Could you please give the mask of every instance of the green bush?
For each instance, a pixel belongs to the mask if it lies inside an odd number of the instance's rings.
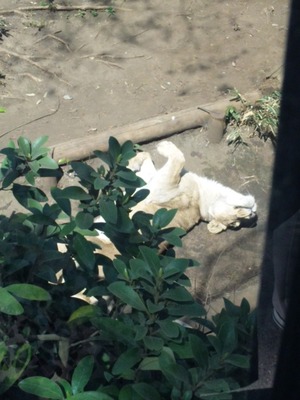
[[[233,144],[236,147],[241,144],[247,145],[247,142],[243,139],[243,135],[241,129],[244,126],[248,126],[252,128],[251,136],[256,135],[265,141],[270,140],[275,146],[277,141],[277,135],[279,123],[279,117],[281,97],[281,92],[275,91],[268,95],[266,95],[259,99],[253,104],[249,103],[246,99],[242,97],[240,93],[236,89],[232,92],[235,98],[231,99],[239,102],[243,105],[239,111],[233,106],[229,106],[226,111],[225,118],[228,133],[226,139],[229,145]]]
[[[61,167],[48,155],[48,149],[43,147],[48,138],[42,137],[32,142],[21,136],[17,144],[11,143],[0,152],[6,156],[0,168],[1,192],[9,191],[27,211],[0,216],[0,394],[10,395],[20,390],[45,399],[99,400],[220,399],[231,399],[230,391],[246,383],[248,378],[255,318],[245,299],[238,308],[226,299],[224,310],[209,321],[204,308],[195,301],[188,290],[190,282],[185,273],[188,267],[196,267],[196,263],[189,259],[177,258],[171,247],[163,255],[157,250],[164,240],[175,246],[180,246],[184,230],[167,228],[177,211],[161,209],[153,215],[137,212],[131,219],[129,215],[131,208],[147,196],[148,190],[135,190],[145,184],[136,174],[127,168],[128,161],[136,152],[133,142],[127,141],[121,146],[115,138],[110,138],[108,153],[95,151],[95,156],[101,159],[107,167],[101,166],[96,170],[82,162],[73,162],[69,165],[78,177],[79,185],[64,188],[52,187],[50,200],[45,192],[36,186],[36,177],[59,176]],[[93,251],[98,247],[86,238],[97,235],[95,229],[101,229],[121,253],[114,260]],[[71,296],[85,288],[87,296],[95,296],[97,303],[92,305]],[[185,316],[197,329],[179,322]],[[57,249],[58,243],[63,243],[68,251],[60,253]],[[98,264],[103,266],[104,278],[98,277]],[[94,217],[103,216],[105,223],[94,223]],[[58,271],[62,271],[63,280],[57,278]]]

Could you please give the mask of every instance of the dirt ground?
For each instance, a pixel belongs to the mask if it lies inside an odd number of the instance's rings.
[[[279,88],[282,80],[282,68],[288,19],[288,0],[263,0],[250,2],[243,0],[212,2],[208,0],[194,1],[167,0],[163,1],[101,1],[54,2],[59,5],[72,5],[76,10],[51,12],[47,10],[33,10],[39,3],[22,0],[1,0],[0,19],[11,35],[4,38],[0,45],[0,73],[5,76],[0,81],[0,106],[7,110],[0,117],[0,146],[4,147],[10,139],[23,135],[33,139],[41,135],[48,135],[50,146],[77,138],[86,137],[92,140],[94,135],[106,129],[121,126],[154,116],[220,100],[226,96],[232,87],[244,95],[258,88],[263,93]],[[227,145],[225,138],[218,144],[211,144],[203,128],[174,135],[171,139],[185,152],[187,169],[215,179],[235,189],[254,194],[258,202],[259,218],[256,228],[229,232],[213,237],[207,233],[205,224],[200,224],[185,239],[185,245],[178,253],[201,261],[202,269],[191,273],[196,296],[207,302],[229,292],[235,301],[239,301],[238,289],[251,279],[256,287],[263,246],[273,154],[272,146],[257,139],[250,140],[250,147],[242,146],[235,151]],[[76,5],[85,6],[89,4],[114,7],[114,14],[105,10],[83,12]],[[13,207],[2,197],[1,209],[11,213]],[[254,306],[256,300],[257,290],[247,294]],[[145,147],[155,154],[154,142]]]
[[[49,135],[49,144],[67,141],[73,138],[88,136],[92,139],[94,134],[110,127],[119,126],[153,116],[215,101],[223,97],[234,86],[243,94],[257,88],[277,86],[282,67],[288,15],[288,0],[262,0],[249,2],[245,0],[213,1],[209,0],[121,1],[54,1],[60,5],[105,5],[114,7],[115,14],[111,15],[106,11],[99,11],[96,17],[90,11],[82,12],[78,9],[74,11],[18,11],[22,7],[33,7],[41,3],[27,0],[0,0],[0,19],[6,23],[11,35],[0,44],[0,73],[6,77],[0,80],[0,106],[6,108],[6,113],[0,116],[0,146],[5,145],[10,138],[16,138],[21,134],[33,138],[43,135]],[[17,11],[8,13],[7,9]]]
[[[1,0],[0,20],[9,30],[10,37],[4,37],[0,45],[0,83],[0,106],[7,110],[0,117],[0,146],[4,147],[9,139],[24,135],[31,139],[48,134],[50,146],[77,138],[86,137],[93,141],[93,135],[111,127],[121,126],[154,116],[220,100],[226,96],[232,87],[244,95],[258,88],[264,93],[280,88],[282,78],[282,68],[288,19],[289,4],[288,0],[263,0],[249,2],[245,0],[213,1],[208,0],[188,1],[173,0],[157,1],[101,1],[54,2],[59,5],[72,5],[75,10],[51,12],[45,9],[38,11],[33,9],[40,3],[23,0]],[[257,228],[228,232],[218,236],[208,235],[205,225],[199,225],[185,239],[185,247],[178,253],[200,260],[204,269],[192,276],[196,295],[205,300],[217,298],[227,292],[234,293],[234,300],[238,301],[237,288],[258,276],[263,245],[273,156],[272,145],[253,138],[249,147],[243,146],[234,151],[227,146],[225,138],[218,144],[211,144],[202,129],[177,134],[171,138],[185,153],[188,169],[213,178],[235,189],[253,193],[257,198],[259,214]],[[80,12],[80,6],[88,5],[113,7],[114,13],[104,10]],[[10,212],[13,208],[2,198],[1,209]],[[145,147],[154,150],[154,142]],[[253,305],[256,300],[256,291],[252,300]]]
[[[73,1],[55,0],[53,4],[79,6],[88,5],[113,7],[114,13],[106,11],[93,12],[76,10],[55,12],[26,10],[20,8],[39,6],[40,2],[24,0],[0,0],[0,23],[8,28],[10,35],[0,42],[0,106],[7,110],[0,115],[0,148],[5,147],[9,139],[17,139],[21,134],[31,139],[48,134],[50,146],[84,136],[93,142],[95,134],[147,118],[196,106],[223,99],[231,88],[236,88],[243,95],[258,89],[264,94],[281,87],[285,44],[288,22],[289,0],[185,0]],[[202,266],[191,272],[194,294],[216,311],[219,307],[223,295],[238,303],[244,295],[255,307],[259,285],[259,275],[263,250],[274,152],[271,143],[255,138],[250,139],[245,135],[248,146],[239,146],[235,151],[227,145],[225,138],[219,143],[210,143],[206,130],[201,128],[173,135],[170,139],[180,147],[186,156],[186,169],[207,176],[244,193],[252,193],[258,202],[258,220],[256,226],[228,231],[216,236],[209,234],[205,224],[199,224],[184,239],[184,245],[177,255],[197,259]],[[0,211],[8,214],[14,210],[14,204],[1,194]],[[159,165],[162,161],[155,151],[155,141],[145,145]],[[273,379],[269,372],[268,383]]]

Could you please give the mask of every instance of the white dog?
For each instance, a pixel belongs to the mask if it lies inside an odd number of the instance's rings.
[[[229,227],[238,228],[242,221],[251,219],[255,217],[257,208],[254,196],[241,194],[215,181],[197,175],[191,172],[184,173],[183,168],[185,163],[185,159],[183,154],[172,142],[164,141],[158,144],[157,149],[160,154],[167,158],[167,161],[161,169],[156,170],[149,153],[143,152],[137,154],[129,163],[129,168],[136,172],[147,184],[144,188],[147,188],[150,192],[146,199],[135,206],[132,211],[134,213],[141,210],[147,212],[153,213],[160,208],[178,209],[174,219],[169,225],[180,227],[187,231],[200,221],[208,222],[207,226],[209,231],[214,234],[219,233],[225,230]]]
[[[208,230],[215,235],[231,227],[238,228],[243,220],[248,220],[256,216],[256,205],[254,197],[250,195],[243,195],[213,180],[201,177],[194,173],[183,171],[185,160],[183,153],[172,143],[168,141],[164,141],[158,144],[157,149],[160,154],[168,159],[162,168],[156,169],[149,153],[142,151],[129,161],[128,167],[144,180],[149,193],[147,197],[133,208],[131,215],[138,211],[142,211],[153,214],[160,208],[177,209],[176,215],[168,226],[174,227],[180,227],[187,231],[201,221],[208,222]],[[98,236],[87,238],[101,247],[95,251],[104,254],[112,260],[119,252],[103,232],[98,231]],[[97,299],[85,297],[84,290],[74,296],[93,304]],[[105,222],[101,216],[95,219],[95,222]],[[65,245],[60,244],[59,251],[66,251]],[[103,277],[102,267],[99,265],[99,277]]]

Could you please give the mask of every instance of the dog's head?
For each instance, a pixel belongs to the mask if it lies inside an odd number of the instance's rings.
[[[208,230],[212,233],[216,234],[221,232],[229,228],[236,229],[242,227],[248,227],[255,226],[257,218],[257,206],[253,197],[254,196],[245,196],[243,206],[230,204],[229,202],[217,202],[213,208],[212,216],[212,220],[208,223]]]

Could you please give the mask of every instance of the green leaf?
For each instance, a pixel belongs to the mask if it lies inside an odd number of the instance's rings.
[[[57,162],[55,160],[48,156],[44,156],[38,160],[40,167],[41,168],[54,170],[59,168],[59,166]]]
[[[41,212],[42,208],[41,205],[37,203],[48,201],[48,199],[44,192],[40,189],[35,187],[24,185],[14,184],[13,187],[13,194],[14,196],[21,205],[28,209],[36,208],[40,210]],[[34,202],[30,203],[30,200],[34,200]]]
[[[163,339],[156,337],[151,336],[147,336],[145,337],[144,337],[143,341],[146,348],[151,351],[161,351],[162,348],[164,343]]]
[[[110,182],[106,180],[99,177],[97,177],[94,182],[94,188],[97,190],[101,190],[108,186]]]
[[[160,371],[159,357],[145,357],[141,362],[139,365],[139,370],[150,371]]]
[[[124,179],[125,181],[129,181],[133,182],[137,180],[137,178],[136,174],[132,171],[128,169],[124,170],[121,170],[116,173],[116,174],[121,180]]]
[[[160,229],[168,225],[173,219],[174,218],[177,211],[176,209],[168,210],[164,208],[160,208],[153,216],[153,224],[156,228]]]
[[[21,283],[19,284],[13,284],[5,287],[6,291],[7,290],[11,293],[21,298],[38,301],[46,301],[51,300],[51,297],[49,293],[44,289],[38,286],[30,284]]]
[[[0,153],[10,156],[10,157],[16,154],[15,150],[16,148],[16,146],[13,140],[11,138],[8,142],[8,143],[7,147],[0,150]]]
[[[97,150],[95,151],[94,152],[95,156],[100,159],[106,164],[109,166],[107,167],[113,168],[113,166],[110,159],[108,154],[106,152],[102,152],[102,151]]]
[[[94,221],[94,217],[90,214],[86,212],[78,212],[75,218],[76,225],[80,228],[83,229],[88,229],[92,226]]]
[[[94,174],[95,174],[95,170],[90,166],[82,162],[71,162],[71,166],[83,183],[89,182],[87,183],[93,183],[94,181],[93,173]]]
[[[15,351],[13,360],[4,374],[4,380],[2,375],[3,369],[0,373],[0,394],[5,393],[9,388],[13,386],[23,373],[27,367],[31,359],[31,347],[29,343],[25,343],[15,350],[15,345],[13,350]]]
[[[188,259],[184,259],[174,258],[164,267],[163,272],[163,276],[165,279],[170,277],[179,273],[183,273],[189,266],[189,261]]]
[[[141,359],[142,358],[138,348],[130,348],[127,350],[119,356],[114,365],[112,369],[112,373],[115,375],[121,375],[136,365]]]
[[[151,314],[156,313],[164,309],[165,307],[165,306],[164,302],[160,302],[156,304],[154,303],[149,299],[147,299],[146,304],[148,308],[148,309]]]
[[[173,352],[181,359],[191,359],[194,357],[191,349],[190,342],[186,341],[181,343],[170,342],[169,345]]]
[[[121,147],[122,157],[122,161],[127,161],[132,158],[136,155],[136,151],[134,149],[134,145],[132,141],[128,140],[129,141],[125,141]]]
[[[240,308],[240,312],[241,316],[247,316],[250,312],[251,311],[249,301],[248,303],[247,299],[243,298],[241,302]]]
[[[5,113],[6,111],[6,109],[2,107],[0,107],[0,113]]]
[[[35,159],[39,156],[43,154],[47,154],[48,149],[46,148],[42,148],[42,147],[47,141],[48,140],[48,136],[42,136],[40,137],[39,137],[35,140],[32,142],[31,147],[32,158]]]
[[[180,329],[179,325],[172,321],[167,320],[163,320],[161,321],[157,321],[157,322],[161,329],[164,335],[165,334],[167,337],[172,338],[176,338],[178,337],[180,333]]]
[[[229,316],[235,317],[239,317],[240,313],[240,307],[236,305],[226,298],[223,298],[224,303],[225,307],[225,309],[227,312]]]
[[[135,292],[133,288],[129,286],[124,282],[114,282],[108,286],[108,290],[126,304],[127,304],[136,309],[142,311],[147,311],[147,309],[143,301],[139,295],[139,294]]]
[[[189,378],[187,370],[181,365],[177,364],[173,353],[171,349],[165,347],[159,357],[159,362],[161,370],[163,374],[167,379],[170,383],[176,387],[180,387],[182,383],[189,384]]]
[[[27,158],[29,158],[31,155],[31,144],[29,140],[27,138],[20,136],[17,141],[17,143],[18,143],[21,155],[22,155]]]
[[[73,396],[66,398],[69,400],[114,400],[112,397],[104,393],[102,393],[99,391],[86,391],[88,392],[80,393],[79,393]]]
[[[126,385],[121,388],[121,389],[118,396],[118,400],[141,400],[139,399],[135,399],[134,396],[135,394],[133,390],[132,385]],[[136,395],[135,397],[137,397]]]
[[[207,369],[209,365],[209,355],[207,347],[201,338],[198,336],[191,334],[190,336],[189,334],[189,339],[192,351],[194,358],[202,369]]]
[[[80,360],[75,369],[72,376],[71,382],[72,390],[74,395],[83,391],[90,379],[93,371],[94,364],[94,360],[93,356],[89,355],[91,356],[87,356]]]
[[[125,263],[121,260],[119,259],[114,259],[113,262],[113,264],[115,268],[121,276],[126,278],[126,275],[127,275],[128,278],[128,272],[126,273],[127,269],[127,267]]]
[[[68,321],[69,323],[78,320],[86,319],[90,320],[92,318],[99,317],[97,316],[101,315],[101,312],[99,308],[93,305],[88,305],[80,307],[73,312],[70,317]]]
[[[146,280],[147,282],[152,283],[153,281],[151,274],[151,271],[148,264],[143,260],[136,258],[134,259],[130,259],[129,263],[131,270],[131,275],[132,279],[137,279],[142,278]]]
[[[79,234],[76,234],[73,240],[73,244],[76,254],[75,256],[81,264],[83,263],[87,268],[92,270],[95,265],[95,257],[93,245],[88,241],[85,238],[85,237]]]
[[[147,335],[148,331],[148,327],[141,325],[136,325],[134,328],[136,333],[135,338],[136,341],[140,341],[141,340]]]
[[[182,245],[182,241],[180,237],[185,235],[186,233],[186,231],[180,228],[172,228],[172,231],[170,232],[165,232],[167,233],[162,232],[160,233],[163,239],[165,239],[169,244],[174,246],[181,247]]]
[[[38,172],[40,167],[40,163],[36,160],[35,160],[28,162],[28,164],[30,168],[35,174],[35,176]]]
[[[64,396],[62,390],[58,384],[48,378],[35,376],[37,377],[32,377],[26,378],[20,382],[18,385],[20,389],[28,393],[45,398],[59,400],[63,400]]]
[[[196,395],[200,395],[200,398],[211,400],[215,400],[219,399],[222,400],[229,400],[232,398],[231,394],[227,393],[230,391],[230,387],[228,383],[227,383],[225,379],[212,379],[212,380],[204,382],[203,386],[198,390],[196,391]],[[224,397],[219,395],[217,394],[221,394],[225,396]]]
[[[76,227],[76,225],[75,221],[71,221],[71,222],[61,225],[60,237],[64,237],[68,235],[72,232],[73,232]]]
[[[71,207],[71,203],[69,199],[67,198],[61,197],[61,189],[54,187],[52,188],[51,189],[51,194],[53,198],[61,209],[63,211],[69,216],[71,216],[72,212]]]
[[[37,211],[35,214],[31,215],[26,220],[36,224],[43,225],[51,225],[55,224],[56,225],[55,221],[51,218],[46,216],[41,213],[37,213]]]
[[[110,156],[114,162],[117,162],[118,160],[118,158],[121,152],[121,147],[118,141],[115,137],[109,137],[109,149],[108,151]]]
[[[222,353],[225,354],[231,354],[236,347],[237,343],[237,337],[235,329],[234,322],[230,320],[228,320],[223,323],[220,328],[218,335],[218,337],[222,347]]]
[[[133,390],[144,400],[160,400],[161,398],[160,394],[158,392],[154,387],[149,384],[141,382],[140,383],[136,383],[132,385]]]
[[[112,319],[109,317],[98,317],[92,321],[93,325],[97,328],[102,330],[103,334],[106,333],[110,340],[116,340],[122,343],[126,343],[133,344],[135,343],[135,332],[133,328],[122,322],[117,320]]]
[[[14,296],[13,296],[4,288],[0,287],[0,312],[2,312],[9,315],[21,315],[24,311],[24,310],[21,304],[16,300]]]
[[[0,344],[0,364],[7,353],[8,349],[5,343],[6,342],[1,341]]]
[[[149,194],[151,192],[147,189],[140,189],[142,190],[138,190],[132,197],[132,201],[135,203],[138,203],[145,199]]]
[[[92,196],[87,193],[84,189],[78,186],[70,186],[63,189],[62,189],[61,193],[61,197],[76,200],[91,200],[92,198]]]
[[[29,171],[25,174],[25,178],[30,185],[34,186],[35,184],[35,179],[38,175],[35,171],[31,170]]]
[[[63,389],[67,398],[71,397],[72,395],[72,388],[69,382],[62,378],[60,378],[56,380],[56,384],[57,382]]]
[[[118,218],[117,208],[115,204],[112,200],[108,199],[100,199],[99,203],[100,213],[103,218],[105,221],[110,223],[115,224],[117,223],[117,216]]]
[[[249,369],[250,367],[250,357],[246,355],[245,355],[232,354],[224,360],[224,362],[235,366],[240,368]]]
[[[7,173],[6,173],[4,178],[2,182],[2,186],[4,189],[11,185],[14,181],[15,179],[19,177],[19,173],[15,170],[11,170]]]
[[[157,254],[155,249],[152,249],[148,247],[144,246],[140,246],[139,249],[141,253],[143,258],[148,265],[154,276],[157,276],[159,272],[160,268],[160,260]]]
[[[161,297],[167,299],[172,300],[178,302],[194,302],[194,300],[191,294],[187,290],[185,287],[180,287],[180,286],[173,289],[170,289],[163,293]]]
[[[222,351],[222,345],[218,337],[217,337],[213,335],[208,335],[207,338],[210,343],[214,348],[217,353],[218,354],[220,355]]]

